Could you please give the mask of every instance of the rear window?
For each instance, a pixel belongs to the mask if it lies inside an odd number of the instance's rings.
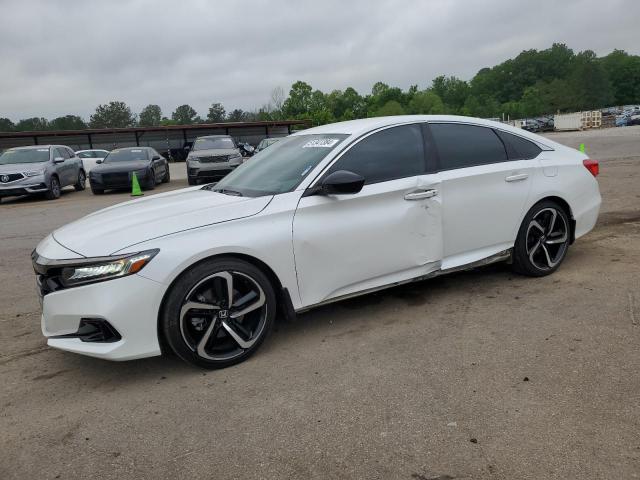
[[[503,141],[505,145],[510,160],[532,159],[538,156],[542,150],[542,149],[532,142],[523,138],[497,129],[496,132]]]

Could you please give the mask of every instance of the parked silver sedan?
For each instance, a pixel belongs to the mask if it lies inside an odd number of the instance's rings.
[[[73,150],[68,147],[59,145],[44,145],[38,146],[9,148],[0,155],[0,200],[4,197],[37,194],[44,194],[47,199],[56,199],[60,197],[62,188],[72,186],[79,191],[85,189],[86,174],[83,168],[81,159],[77,157]]]

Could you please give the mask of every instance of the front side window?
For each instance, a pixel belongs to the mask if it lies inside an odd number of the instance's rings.
[[[348,136],[343,134],[310,134],[308,135],[297,135],[284,138],[268,148],[261,151],[246,162],[242,164],[216,184],[204,188],[223,193],[253,197],[278,194],[293,191],[311,171],[316,166]]]
[[[203,137],[196,139],[193,145],[193,150],[196,151],[200,150],[219,149],[232,149],[236,148],[236,147],[232,139],[228,137]]]
[[[56,157],[60,157],[64,159],[66,159],[70,158],[68,151],[64,148],[58,147],[60,148],[56,148]]]
[[[424,144],[420,125],[413,124],[389,128],[373,134],[365,138],[356,144],[350,149],[328,170],[327,174],[340,170],[347,170],[361,175],[365,180],[365,184],[371,184],[403,178],[421,175],[425,173],[425,165]]]
[[[113,150],[105,157],[104,162],[105,163],[125,162],[130,161],[147,160],[149,159],[147,150],[139,148],[130,148],[126,149],[119,149]]]
[[[8,149],[0,155],[0,165],[16,164],[37,163],[46,162],[50,160],[49,156],[50,152],[49,148],[30,148],[28,149]]]
[[[448,170],[480,165],[503,162],[507,160],[507,156],[504,145],[495,132],[490,128],[464,124],[444,124],[430,124],[429,128],[434,138],[435,144],[439,154],[440,170]]]

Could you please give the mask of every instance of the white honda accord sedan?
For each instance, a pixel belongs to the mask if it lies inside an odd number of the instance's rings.
[[[556,271],[572,243],[595,227],[601,201],[597,181],[598,163],[579,152],[529,132],[486,120],[452,116],[397,116],[358,120],[322,126],[293,134],[263,151],[217,183],[145,197],[101,210],[54,231],[39,244],[32,255],[43,307],[42,329],[51,347],[112,360],[126,360],[157,355],[169,348],[186,361],[207,368],[225,367],[244,360],[257,350],[278,316],[287,317],[325,303],[408,282],[499,261],[509,261],[516,272],[539,277]]]

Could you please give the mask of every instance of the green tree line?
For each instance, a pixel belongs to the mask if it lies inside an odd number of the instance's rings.
[[[536,117],[540,115],[640,103],[640,57],[618,49],[601,58],[589,50],[576,53],[565,45],[556,43],[546,50],[525,50],[515,57],[490,68],[482,68],[469,82],[452,76],[438,75],[424,90],[414,84],[405,90],[379,82],[374,84],[369,94],[362,95],[352,87],[325,93],[302,81],[293,83],[287,96],[282,88],[273,89],[268,103],[252,111],[237,109],[227,112],[221,103],[212,103],[203,118],[188,104],[179,106],[166,118],[158,105],[148,105],[136,116],[124,102],[115,101],[99,106],[87,122],[77,115],[68,115],[50,120],[41,117],[27,118],[14,123],[9,118],[0,118],[0,131],[63,130],[141,126],[180,125],[206,123],[293,119],[309,119],[314,125],[375,116],[410,114],[457,114],[489,118],[507,116],[514,118]]]

